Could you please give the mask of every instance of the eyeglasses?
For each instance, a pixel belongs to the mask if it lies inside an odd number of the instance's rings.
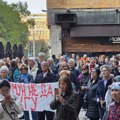
[[[22,68],[19,70],[28,70],[26,68]]]
[[[85,68],[81,70],[86,70],[86,68]]]
[[[62,68],[66,67],[68,66],[62,66]]]

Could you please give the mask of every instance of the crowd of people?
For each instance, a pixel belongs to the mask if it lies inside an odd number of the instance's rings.
[[[45,83],[58,82],[59,89],[55,88],[55,99],[51,102],[50,107],[51,109],[56,110],[56,113],[49,111],[41,111],[37,112],[35,111],[31,111],[32,117],[33,120],[45,120],[45,118],[48,120],[79,120],[79,114],[82,108],[86,110],[86,117],[92,120],[120,120],[120,55],[113,55],[110,59],[110,57],[104,55],[93,57],[88,57],[86,53],[81,57],[77,56],[76,59],[73,53],[71,57],[67,57],[64,55],[60,55],[58,58],[54,55],[47,59],[46,58],[45,53],[41,52],[38,54],[38,58],[32,57],[26,58],[24,57],[20,60],[19,56],[14,59],[10,60],[10,58],[5,58],[0,60],[0,95],[4,96],[0,102],[0,120],[6,120],[6,114],[11,118],[8,120],[17,120],[18,118],[14,119],[10,114],[14,112],[5,112],[3,106],[7,104],[13,103],[13,100],[11,100],[11,96],[7,93],[3,95],[3,91],[10,90],[9,82],[24,83],[28,84],[33,83],[37,84],[40,83]],[[30,120],[29,115],[29,111],[24,111],[24,115],[20,119]],[[16,101],[14,102],[20,114],[22,109],[21,105],[17,105]],[[14,110],[15,116],[16,117],[17,112]]]

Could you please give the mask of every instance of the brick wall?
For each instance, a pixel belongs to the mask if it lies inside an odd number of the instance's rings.
[[[120,44],[114,45],[116,44],[104,44],[100,42],[102,39],[103,38],[70,38],[72,39],[67,39],[63,40],[63,52],[119,52],[120,50]]]

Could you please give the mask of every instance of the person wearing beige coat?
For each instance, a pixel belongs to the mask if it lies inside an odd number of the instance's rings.
[[[1,80],[0,83],[0,120],[19,120],[19,119],[18,115],[22,113],[23,113],[23,106],[18,102],[17,101],[15,96],[10,94],[9,92],[10,90],[10,85],[8,81],[6,80]]]

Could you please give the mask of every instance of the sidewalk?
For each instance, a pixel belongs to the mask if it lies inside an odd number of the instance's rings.
[[[88,120],[85,116],[86,111],[85,111],[82,109],[79,115],[79,119],[82,120]],[[30,113],[30,120],[32,120],[31,115]]]

